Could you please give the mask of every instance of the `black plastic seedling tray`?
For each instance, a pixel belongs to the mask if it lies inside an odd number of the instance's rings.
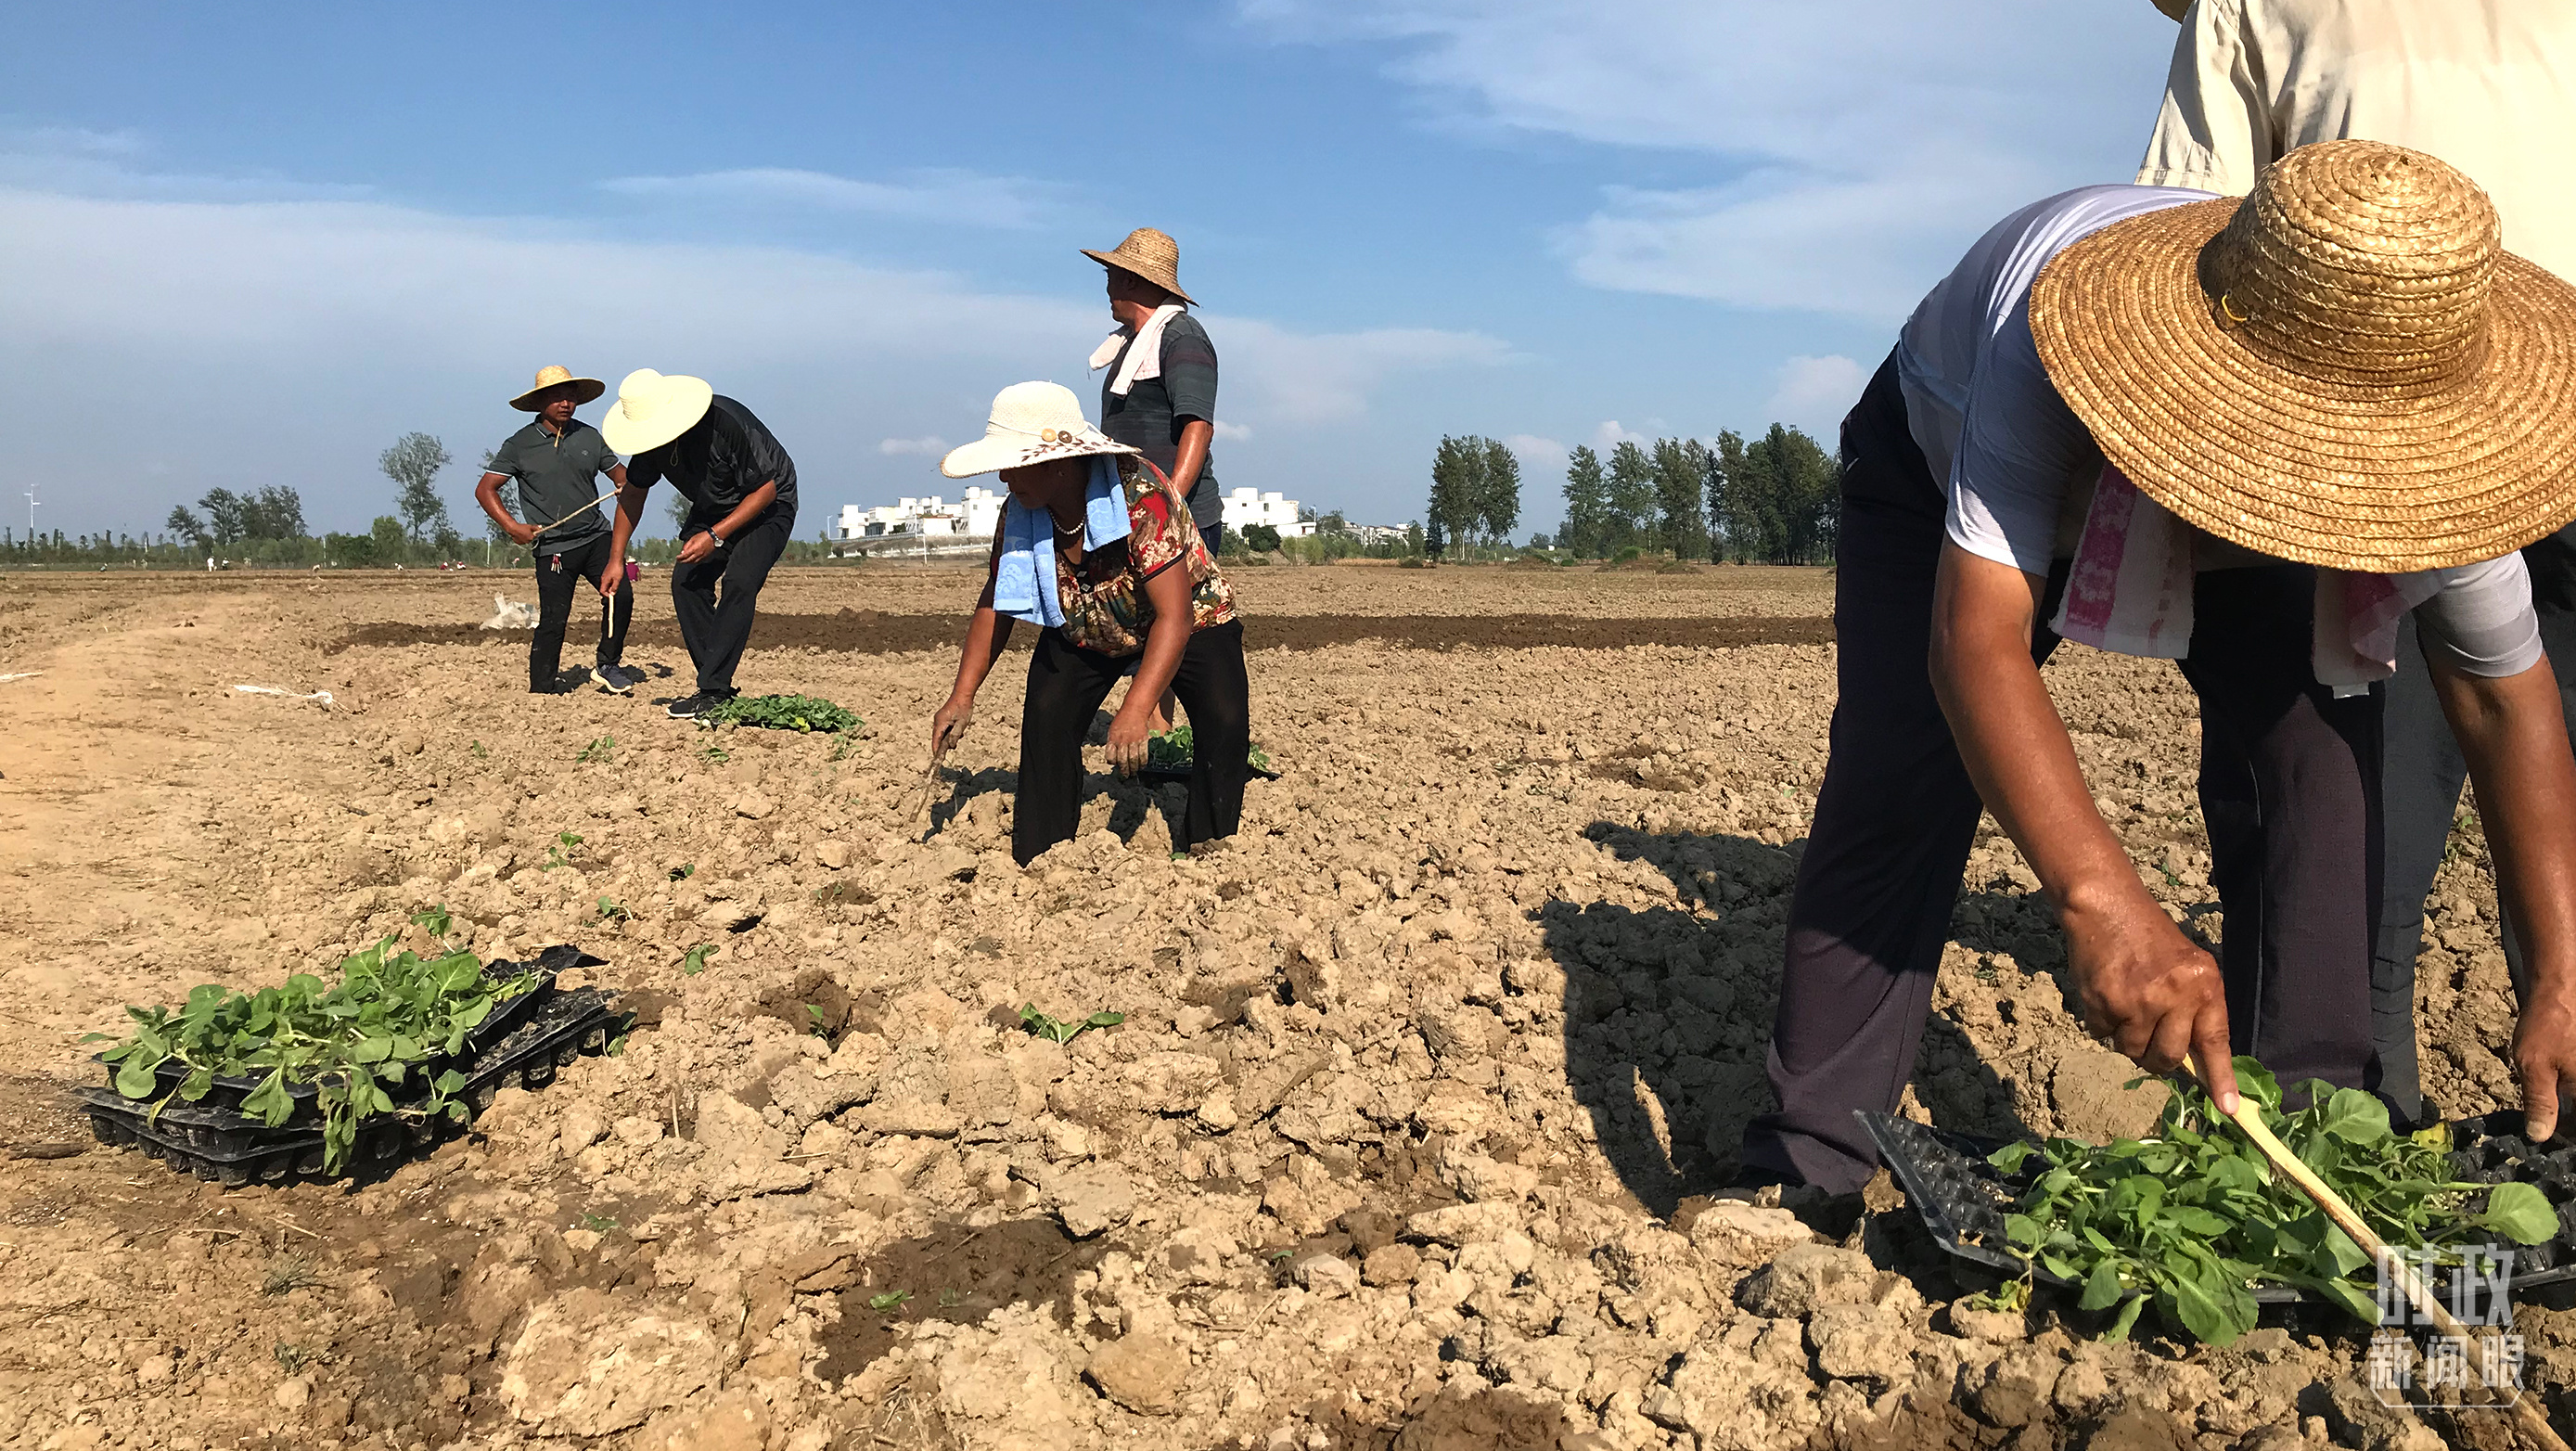
[[[90,1089],[83,1096],[95,1137],[104,1144],[134,1147],[180,1171],[228,1186],[323,1176],[322,1136],[315,1126],[243,1127],[239,1115],[172,1102],[156,1114],[108,1089]],[[554,995],[476,1059],[459,1065],[468,1080],[457,1096],[473,1117],[487,1109],[501,1087],[544,1088],[561,1068],[580,1056],[602,1052],[625,1020],[601,990],[587,988]],[[451,1126],[445,1119],[397,1118],[371,1123],[361,1134],[352,1167],[399,1159],[435,1145]]]
[[[1937,1246],[1959,1263],[1975,1267],[1966,1278],[1983,1281],[2028,1276],[2045,1284],[2072,1289],[2071,1283],[2009,1252],[2003,1218],[2032,1180],[2029,1174],[2006,1175],[1987,1161],[2006,1141],[1949,1132],[1888,1115],[1854,1111],[1907,1194]],[[2561,1140],[2558,1148],[2536,1156],[2519,1136],[2519,1112],[2486,1116],[2456,1123],[2454,1165],[2462,1179],[2488,1183],[2521,1177],[2539,1185],[2560,1213],[2561,1235],[2549,1244],[2518,1247],[2510,1288],[2516,1294],[2576,1280],[2576,1140]],[[2260,1286],[2250,1293],[2264,1305],[2328,1304],[2321,1298],[2288,1286]],[[2436,1282],[2437,1292],[2447,1295],[2447,1277]]]
[[[588,955],[575,945],[559,944],[545,949],[525,964],[503,959],[485,965],[485,977],[507,976],[524,967],[537,973],[537,980],[530,990],[497,1004],[485,1020],[468,1033],[459,1055],[424,1060],[423,1066],[431,1075],[475,1058],[527,1016],[552,993],[556,976],[579,967],[604,965],[604,960]],[[261,1076],[219,1076],[193,1108],[228,1115],[234,1124],[247,1128],[261,1124],[238,1113],[240,1103],[261,1084]],[[287,1084],[284,1088],[298,1102],[290,1124],[312,1124],[316,1089],[311,1084]],[[160,1097],[169,1097],[183,1084],[189,1071],[184,1064],[165,1062],[156,1069]],[[108,1077],[112,1093],[116,1066],[93,1054]]]

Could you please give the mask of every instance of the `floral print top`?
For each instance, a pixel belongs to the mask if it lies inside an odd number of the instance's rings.
[[[1223,624],[1236,618],[1230,589],[1207,549],[1185,501],[1158,467],[1133,455],[1119,459],[1119,474],[1127,499],[1130,533],[1073,563],[1061,549],[1056,552],[1058,583],[1065,622],[1060,632],[1071,644],[1116,658],[1141,653],[1153,622],[1154,607],[1144,582],[1172,566],[1188,570],[1194,629]]]

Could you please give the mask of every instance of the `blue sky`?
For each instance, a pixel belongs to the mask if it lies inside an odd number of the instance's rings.
[[[1717,0],[1248,0],[1220,5],[162,6],[109,3],[29,9],[0,62],[0,418],[11,440],[0,522],[22,528],[31,484],[43,529],[143,531],[211,486],[294,485],[317,528],[358,528],[390,503],[374,454],[407,429],[438,433],[461,461],[441,482],[464,524],[476,459],[523,419],[502,406],[547,361],[614,380],[635,366],[700,374],[762,415],[798,460],[808,535],[838,506],[941,491],[932,443],[974,437],[992,393],[1021,378],[1052,377],[1097,400],[1083,361],[1108,327],[1098,268],[1076,255],[1146,223],[1171,231],[1222,358],[1220,476],[1379,522],[1418,518],[1433,446],[1444,432],[1510,438],[1525,460],[1524,530],[1553,526],[1566,446],[1793,421],[1825,439],[1913,301],[1986,223],[2039,194],[2131,174],[2151,122],[2174,30],[2145,0],[1777,5]]]

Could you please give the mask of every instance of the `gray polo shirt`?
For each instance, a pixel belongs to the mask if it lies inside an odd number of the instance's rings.
[[[1102,384],[1101,430],[1114,440],[1142,450],[1145,456],[1168,475],[1175,465],[1180,431],[1191,420],[1215,423],[1218,370],[1217,355],[1205,330],[1195,317],[1185,312],[1168,320],[1161,335],[1160,378],[1136,380],[1124,398],[1110,392],[1134,338],[1110,362]],[[1186,500],[1195,524],[1203,528],[1221,522],[1221,508],[1213,446]]]
[[[547,429],[539,418],[509,437],[487,463],[487,471],[515,479],[518,484],[520,521],[541,529],[588,505],[602,492],[596,478],[619,466],[619,458],[596,429],[576,418],[568,422],[560,437]],[[542,533],[532,547],[538,556],[554,554],[610,532],[610,520],[604,516],[613,504],[591,509],[561,529]]]

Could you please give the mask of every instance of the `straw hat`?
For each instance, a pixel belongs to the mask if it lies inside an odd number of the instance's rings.
[[[2495,559],[2576,519],[2576,288],[2501,248],[2498,214],[2482,190],[2438,158],[2380,143],[2338,139],[2297,149],[2264,170],[2249,197],[2184,204],[2111,225],[2064,250],[2041,273],[2030,294],[2029,321],[2048,374],[2112,463],[2159,503],[2198,528],[2272,557],[2348,570],[2395,573]]]
[[[2173,20],[2181,22],[2193,0],[2152,0],[2158,10]]]
[[[707,413],[713,396],[711,386],[701,379],[683,375],[666,376],[647,368],[629,373],[618,386],[618,399],[597,425],[612,450],[630,456],[667,444],[695,425]]]
[[[1012,385],[995,396],[984,438],[953,450],[942,459],[941,470],[946,477],[962,478],[1059,458],[1104,454],[1136,454],[1142,451],[1109,439],[1087,421],[1073,392],[1053,382],[1033,381]]]
[[[542,406],[536,399],[536,395],[557,386],[568,383],[579,385],[575,400],[576,404],[586,404],[599,398],[605,390],[605,384],[599,379],[573,376],[565,367],[550,365],[537,371],[532,387],[510,401],[510,406],[521,411],[537,412]]]
[[[1148,227],[1135,229],[1115,250],[1106,253],[1082,248],[1082,254],[1107,266],[1125,270],[1155,284],[1185,303],[1196,305],[1195,300],[1182,289],[1177,279],[1177,243],[1161,230]]]

